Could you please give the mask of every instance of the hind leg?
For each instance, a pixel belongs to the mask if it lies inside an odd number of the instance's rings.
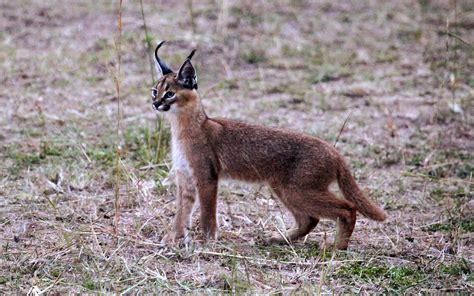
[[[288,239],[289,243],[305,236],[315,228],[319,221],[319,219],[314,218],[304,214],[298,213],[293,213],[296,222],[296,226],[286,233],[284,238],[281,234],[276,234],[272,236],[269,240],[270,243],[278,243],[283,244],[287,242]]]
[[[310,215],[314,217],[319,217],[331,219],[337,221],[338,227],[338,231],[336,239],[336,245],[337,249],[345,250],[348,246],[349,240],[355,227],[356,219],[356,210],[354,205],[350,202],[346,200],[337,198],[335,195],[328,191],[321,191],[317,192],[314,192],[305,199],[305,207]]]
[[[273,190],[286,207],[292,214],[295,220],[295,227],[290,230],[284,234],[284,238],[281,233],[277,233],[271,237],[268,241],[270,243],[279,243],[283,244],[288,242],[295,241],[305,236],[310,232],[318,225],[319,219],[315,217],[312,217],[306,213],[304,209],[299,206],[301,202],[301,198],[293,193],[295,192],[285,192],[274,187]]]
[[[340,219],[339,217],[337,221],[338,225],[338,234],[336,247],[341,250],[346,250],[348,247],[349,241],[354,229],[356,221],[356,211],[357,210],[354,209],[350,210],[350,214],[349,218],[343,217],[345,218]]]

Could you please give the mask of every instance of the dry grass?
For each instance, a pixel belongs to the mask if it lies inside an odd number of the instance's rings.
[[[473,216],[474,86],[473,27],[474,5],[468,1],[417,1],[280,1],[270,4],[265,1],[186,1],[182,3],[143,1],[143,16],[140,1],[124,1],[121,38],[117,38],[118,1],[3,1],[0,5],[0,111],[0,293],[169,292],[292,293],[365,293],[474,292],[472,271],[474,258]],[[195,61],[200,79],[200,91],[209,114],[305,131],[334,143],[349,160],[360,183],[391,217],[382,225],[360,217],[348,252],[320,250],[335,235],[333,222],[324,222],[302,242],[286,246],[265,246],[260,242],[272,231],[283,231],[292,224],[289,215],[264,187],[230,183],[221,185],[219,210],[220,242],[206,245],[191,244],[178,248],[167,248],[158,242],[170,228],[174,210],[174,190],[167,176],[170,163],[166,155],[169,133],[152,111],[149,97],[150,81],[148,42],[170,40],[162,54],[175,68],[193,45],[199,46]],[[144,33],[144,15],[148,32]]]

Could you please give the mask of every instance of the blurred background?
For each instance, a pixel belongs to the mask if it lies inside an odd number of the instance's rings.
[[[473,192],[474,8],[473,1],[367,1],[123,1],[0,1],[0,291],[25,293],[85,291],[146,292],[283,292],[385,292],[408,293],[442,291],[473,292]],[[208,115],[298,130],[334,143],[351,165],[357,179],[373,200],[385,208],[391,218],[384,225],[360,218],[348,252],[327,253],[319,248],[334,236],[334,222],[322,222],[305,242],[289,246],[264,246],[259,242],[272,231],[283,231],[291,226],[291,218],[265,187],[228,183],[220,187],[219,219],[221,240],[213,245],[170,249],[160,245],[160,239],[171,227],[174,210],[174,189],[169,175],[169,126],[152,110],[150,92],[156,78],[150,57],[157,41],[167,40],[159,55],[176,71],[192,48],[198,48],[193,60],[198,72],[199,92]]]

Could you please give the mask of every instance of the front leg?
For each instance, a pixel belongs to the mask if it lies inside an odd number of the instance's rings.
[[[216,232],[217,234],[217,219],[216,215],[217,209],[217,180],[209,181],[203,184],[202,183],[198,185],[198,194],[199,198],[201,215],[200,220],[200,226],[204,241],[205,240],[213,240],[217,239]]]
[[[190,229],[191,225],[192,214],[196,198],[196,189],[193,181],[191,177],[186,173],[181,171],[177,171],[176,174],[177,200],[177,208],[176,215],[174,220],[174,224],[173,231],[169,233],[163,238],[163,242],[169,244],[175,243],[178,239],[186,238],[187,234],[187,230]]]
[[[200,220],[200,226],[204,241],[205,240],[213,240],[217,239],[217,202],[218,180],[218,175],[216,167],[211,161],[205,163],[201,163],[198,170],[194,170],[200,206],[201,215]]]

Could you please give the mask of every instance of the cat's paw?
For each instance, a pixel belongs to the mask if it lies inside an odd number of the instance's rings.
[[[177,233],[172,231],[168,233],[162,238],[161,243],[168,246],[172,246],[178,244],[183,237],[182,235],[178,235]]]
[[[339,249],[334,242],[323,241],[319,246],[319,250],[324,253],[330,252],[329,253],[337,251]]]
[[[201,233],[198,234],[194,236],[193,241],[199,244],[213,243],[218,241],[217,239],[217,235],[216,233],[212,234],[209,234],[205,235]]]

